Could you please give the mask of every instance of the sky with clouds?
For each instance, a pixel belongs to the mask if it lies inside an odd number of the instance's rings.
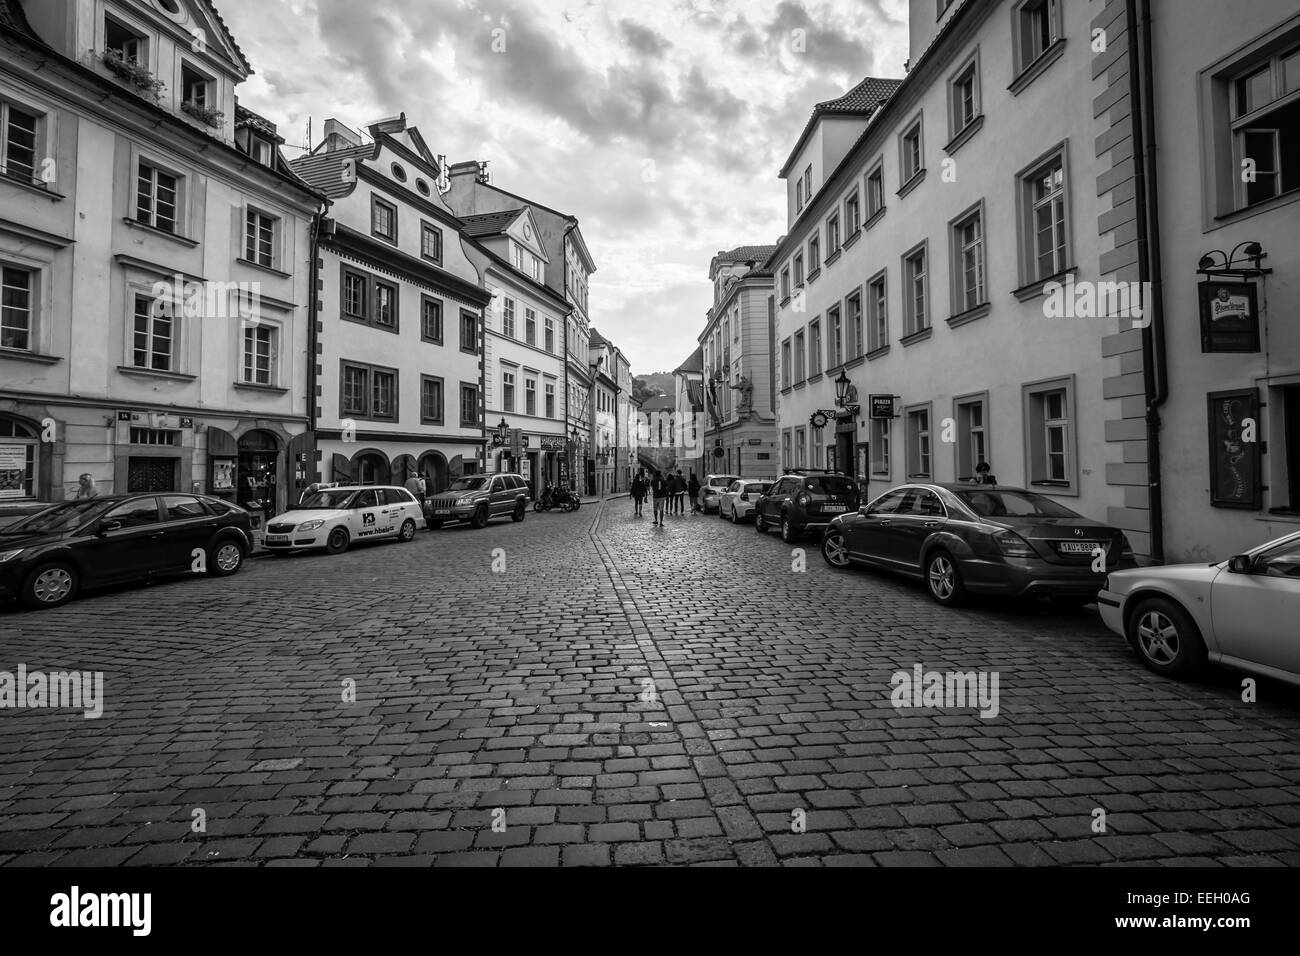
[[[637,374],[674,369],[694,348],[713,294],[707,276],[710,259],[721,248],[775,242],[786,226],[783,183],[776,176],[816,102],[839,96],[867,75],[899,77],[907,54],[906,0],[219,0],[217,6],[257,73],[239,89],[241,102],[276,122],[290,144],[302,144],[309,115],[317,142],[325,119],[334,117],[354,127],[404,111],[435,152],[453,161],[487,160],[496,185],[578,217],[598,269],[589,290],[593,325],[622,348]]]

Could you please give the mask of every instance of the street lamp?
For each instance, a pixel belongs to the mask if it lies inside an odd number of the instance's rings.
[[[848,395],[851,387],[851,382],[847,375],[846,371],[842,370],[835,382],[838,407],[846,407]]]
[[[1219,250],[1212,250],[1201,257],[1198,262],[1197,272],[1207,276],[1236,276],[1243,279],[1255,278],[1267,274],[1271,274],[1272,270],[1261,268],[1262,259],[1268,256],[1258,241],[1244,241],[1233,248],[1229,254]],[[1242,254],[1241,259],[1236,258],[1239,250]]]

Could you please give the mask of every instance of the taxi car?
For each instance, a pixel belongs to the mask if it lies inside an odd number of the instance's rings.
[[[390,539],[406,542],[412,541],[423,516],[421,505],[406,488],[382,486],[351,486],[341,485],[322,489],[308,495],[289,511],[273,518],[266,528],[263,544],[273,554],[286,554],[297,550],[322,549],[331,554],[343,553],[355,541]]]

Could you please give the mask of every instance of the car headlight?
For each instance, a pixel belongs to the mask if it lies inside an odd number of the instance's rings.
[[[0,563],[2,563],[14,559],[23,553],[24,549],[20,548],[3,552],[0,552]]]
[[[314,531],[320,529],[325,523],[325,519],[313,519],[305,522],[298,526],[296,530],[302,532]]]
[[[467,506],[473,504],[473,499],[469,498],[462,498],[457,501],[457,506]]]

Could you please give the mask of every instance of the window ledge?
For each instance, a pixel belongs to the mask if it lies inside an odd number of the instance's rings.
[[[1057,273],[1026,285],[1011,292],[1019,301],[1024,302],[1047,295],[1046,287],[1051,284],[1056,283],[1060,284],[1065,277],[1077,275],[1078,267],[1072,265]]]
[[[182,235],[140,222],[130,217],[122,217],[128,227],[144,231],[167,239],[190,248],[198,247],[199,242]]]
[[[984,122],[984,117],[982,113],[970,121],[962,130],[956,133],[944,148],[945,152],[951,156],[980,130]]]
[[[807,383],[812,384],[818,382],[822,380],[824,376],[822,372],[818,372],[808,376]]]
[[[842,254],[842,247],[836,249],[826,257],[825,264],[828,267],[840,258]]]
[[[23,189],[55,201],[65,199],[66,195],[47,188],[47,184],[38,184],[10,174],[0,174],[0,181]]]
[[[860,355],[855,358],[848,361],[843,365],[846,370],[863,365],[867,360],[867,356],[864,355]]]
[[[0,359],[8,359],[50,365],[63,361],[62,356],[47,355],[30,351],[5,348],[0,348]]]
[[[1018,95],[1062,55],[1065,42],[1065,38],[1060,38],[1047,48],[1032,62],[1026,66],[1007,88],[1014,95]]]
[[[286,279],[291,279],[292,275],[271,266],[267,266],[252,260],[240,257],[236,261],[238,264],[246,266],[275,275],[275,276]]]
[[[791,296],[786,296],[780,300],[780,307],[784,307],[789,304],[791,300]]]
[[[157,378],[180,382],[190,382],[197,381],[197,376],[175,372],[147,369],[130,366],[118,365],[118,371],[124,374],[149,378]]]
[[[905,336],[898,341],[905,347],[927,340],[933,335],[933,326],[927,326],[927,327]]]
[[[883,206],[868,218],[862,227],[864,232],[870,229],[884,217],[888,207]]]
[[[946,323],[952,328],[959,327],[984,317],[990,313],[991,309],[991,303],[985,302],[948,318]]]
[[[913,190],[924,180],[926,174],[926,170],[924,167],[919,170],[906,182],[902,184],[896,195],[900,198],[904,197]]]
[[[846,249],[855,243],[861,238],[862,232],[861,228],[855,230],[844,239],[841,248]]]
[[[870,351],[866,355],[866,360],[874,360],[888,354],[891,349],[891,344],[886,344]]]
[[[256,383],[236,381],[232,384],[236,389],[278,394],[285,394],[289,393],[290,389],[283,387],[274,386]]]
[[[819,267],[808,274],[807,281],[810,286],[821,274],[821,269]]]
[[[806,387],[807,383],[806,379],[796,383],[793,387],[794,390],[801,390]]]
[[[790,386],[785,386],[780,390],[782,395],[786,395],[790,394],[794,389]]]
[[[443,347],[445,343],[443,339],[434,339],[422,336],[420,341],[425,344],[430,344]]]
[[[1293,189],[1256,204],[1214,217],[1214,228],[1242,221],[1300,200],[1300,189]]]

